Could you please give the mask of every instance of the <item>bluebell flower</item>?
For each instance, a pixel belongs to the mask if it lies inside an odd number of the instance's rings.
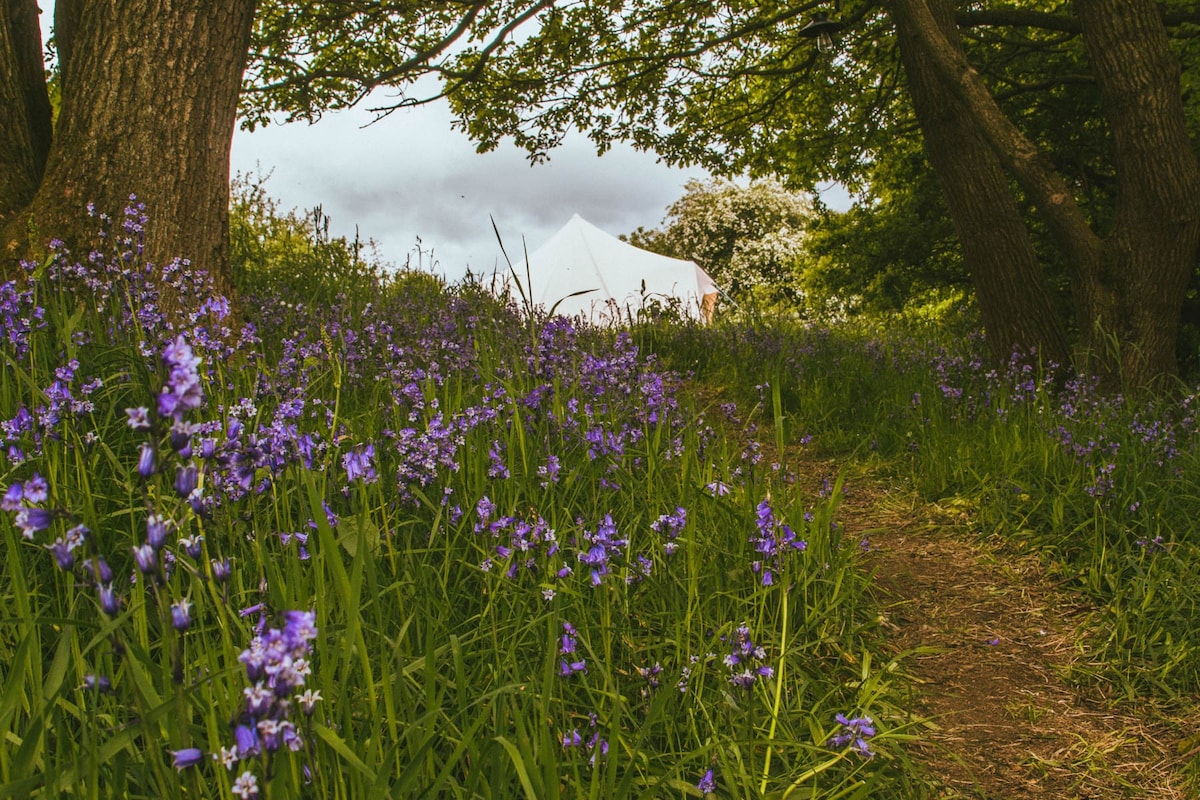
[[[54,515],[52,511],[40,508],[22,508],[17,513],[14,520],[15,525],[20,529],[24,538],[32,540],[35,533],[47,529],[53,521]]]
[[[109,617],[114,617],[119,613],[121,602],[120,597],[114,589],[111,583],[98,585],[98,598],[101,609],[104,614]]]
[[[262,752],[258,730],[255,724],[247,725],[241,724],[235,727],[234,738],[239,758],[247,758],[258,755]]]
[[[178,453],[183,458],[188,458],[191,454],[191,438],[196,429],[190,424],[180,419],[175,421],[170,428],[168,440],[171,448]]]
[[[173,766],[179,771],[199,764],[203,759],[203,752],[198,748],[186,748],[178,751],[172,751],[173,759]]]
[[[156,552],[162,549],[165,544],[172,525],[169,520],[156,514],[152,514],[148,516],[146,524],[147,540],[147,544],[152,550]]]
[[[379,479],[374,466],[375,449],[372,443],[343,454],[342,464],[347,474],[347,481],[351,483],[357,480],[362,480],[364,484],[373,484]]]
[[[97,584],[109,584],[113,581],[114,575],[112,570],[103,557],[96,555],[90,562],[94,578]]]
[[[158,409],[160,417],[170,417],[180,421],[190,411],[200,408],[203,402],[203,391],[197,369],[202,359],[195,356],[184,336],[180,334],[174,341],[167,345],[163,352],[163,360],[170,369],[170,375],[158,398]]]
[[[31,478],[23,484],[23,492],[25,501],[31,504],[37,504],[45,502],[48,498],[48,485],[45,479],[35,472]]]
[[[869,716],[849,718],[839,712],[834,718],[839,725],[839,729],[830,735],[826,743],[828,747],[840,748],[850,745],[852,750],[866,758],[872,758],[874,754],[869,745],[869,741],[876,733],[873,721]]]
[[[176,476],[174,487],[178,495],[182,498],[189,498],[197,488],[199,479],[199,473],[197,467],[193,464],[188,464],[177,467]]]
[[[227,582],[231,575],[231,564],[228,558],[222,559],[212,559],[210,563],[212,570],[213,579],[221,583]]]
[[[65,538],[60,537],[51,544],[46,546],[51,552],[59,569],[65,571],[69,571],[73,568],[75,561],[72,547]]]
[[[710,794],[716,792],[716,784],[712,769],[710,767],[697,784],[697,789],[704,795]]]
[[[143,443],[140,447],[139,459],[137,466],[137,471],[140,476],[144,478],[148,478],[152,476],[156,469],[156,454],[153,445],[148,443]]]
[[[155,549],[149,543],[144,545],[136,546],[132,548],[137,569],[143,574],[148,575],[156,571],[158,566],[158,563]]]
[[[202,547],[203,535],[198,534],[193,537],[181,537],[178,544],[183,547],[188,557],[194,560],[198,560],[202,555]]]
[[[111,693],[113,690],[111,679],[106,676],[98,676],[91,674],[84,676],[84,683],[82,688],[103,694]]]
[[[20,483],[14,483],[8,487],[2,499],[0,499],[0,509],[10,512],[16,512],[22,508],[22,502],[24,495],[23,488]]]
[[[236,795],[243,800],[258,797],[259,791],[257,779],[255,775],[249,771],[245,771],[236,779],[231,789],[232,793]]]
[[[149,409],[146,407],[137,407],[135,408],[126,408],[125,412],[127,416],[127,423],[129,427],[136,431],[146,431],[151,428],[151,424],[149,416]]]
[[[177,630],[181,632],[185,631],[190,627],[192,620],[190,613],[191,605],[190,601],[184,598],[171,605],[171,610],[172,626]]]

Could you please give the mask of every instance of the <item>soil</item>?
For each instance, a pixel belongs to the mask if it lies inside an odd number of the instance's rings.
[[[991,800],[1197,797],[1200,790],[1185,787],[1177,724],[1171,724],[1151,706],[1134,709],[1108,701],[1099,690],[1079,688],[1086,682],[1066,680],[1086,653],[1082,633],[1090,610],[1082,599],[1049,579],[1040,560],[983,540],[971,526],[969,511],[919,501],[913,492],[883,488],[881,482],[863,477],[848,479],[839,518],[847,533],[869,539],[868,563],[891,647],[918,688],[916,713],[931,722],[914,755],[942,787],[937,797]]]

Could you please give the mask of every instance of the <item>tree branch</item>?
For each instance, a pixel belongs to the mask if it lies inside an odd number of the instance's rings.
[[[1056,239],[1078,264],[1095,262],[1101,247],[1101,241],[1092,230],[1068,187],[1044,153],[1018,129],[999,107],[987,86],[959,49],[951,43],[938,25],[925,0],[893,0],[893,13],[904,15],[942,82],[969,110],[979,126],[979,130],[1004,165],[1039,209]]]

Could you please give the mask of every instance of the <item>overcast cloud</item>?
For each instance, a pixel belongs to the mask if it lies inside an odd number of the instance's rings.
[[[484,273],[503,263],[488,215],[494,218],[513,261],[521,259],[522,239],[532,251],[577,213],[614,235],[658,224],[689,178],[705,178],[704,171],[670,168],[626,146],[617,146],[600,158],[583,135],[574,136],[552,153],[550,163],[531,166],[524,153],[511,145],[480,155],[464,134],[451,130],[451,114],[444,104],[400,111],[374,125],[363,127],[373,116],[358,109],[329,115],[316,124],[274,125],[252,133],[238,131],[233,140],[233,171],[272,173],[265,188],[287,208],[310,209],[319,203],[331,220],[331,233],[353,237],[356,223],[361,237],[376,239],[386,260],[402,264],[420,237],[422,250],[433,249],[439,272],[455,279],[469,268]]]

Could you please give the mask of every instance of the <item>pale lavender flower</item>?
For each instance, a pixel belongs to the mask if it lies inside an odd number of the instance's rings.
[[[48,485],[45,479],[35,472],[33,476],[23,485],[23,492],[25,501],[31,504],[37,504],[45,502],[48,498]]]
[[[158,564],[155,548],[148,544],[137,546],[132,548],[137,569],[142,573],[148,575],[156,571]]]
[[[157,514],[151,514],[147,519],[146,527],[147,533],[147,545],[156,552],[162,549],[165,544],[172,525],[169,520]]]
[[[242,800],[258,797],[259,793],[258,782],[256,776],[249,771],[245,771],[236,779],[231,790],[233,794],[237,795]]]
[[[149,409],[146,407],[138,407],[134,408],[126,408],[125,412],[127,415],[127,425],[135,431],[145,431],[151,429],[151,424],[149,416]]]
[[[114,617],[119,613],[121,604],[120,596],[116,592],[111,583],[98,585],[98,597],[100,606],[103,613],[109,617]]]
[[[231,575],[231,564],[228,558],[222,559],[211,559],[212,578],[220,583],[224,583],[228,581]]]

